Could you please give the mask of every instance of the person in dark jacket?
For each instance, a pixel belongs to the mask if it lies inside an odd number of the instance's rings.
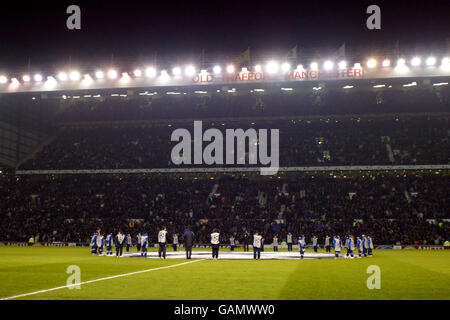
[[[193,242],[194,242],[194,234],[190,229],[188,226],[184,232],[184,245],[186,252],[186,259],[191,259]]]

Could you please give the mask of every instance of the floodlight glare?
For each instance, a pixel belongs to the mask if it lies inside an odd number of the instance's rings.
[[[441,68],[446,70],[450,69],[450,58],[446,57],[444,59],[443,57],[441,64]]]
[[[397,60],[397,66],[401,66],[405,65],[405,59],[401,58]]]
[[[289,71],[291,67],[289,63],[285,62],[286,63],[283,63],[281,67],[283,69],[281,70],[285,72]]]
[[[141,77],[142,75],[142,71],[140,69],[136,69],[135,71],[134,69],[134,75],[137,77]]]
[[[80,79],[80,73],[77,71],[72,71],[69,76],[72,81],[76,81]]]
[[[373,68],[376,67],[377,62],[376,61],[375,59],[369,59],[367,63],[367,65],[369,68]]]
[[[41,82],[43,78],[41,74],[35,74],[34,79],[36,82]]]
[[[181,75],[181,69],[178,67],[174,67],[172,70],[173,75],[177,76]]]
[[[333,62],[329,60],[327,60],[324,64],[324,69],[327,70],[331,70],[333,67]]]
[[[261,72],[262,70],[261,64],[260,66],[259,64],[254,67],[256,73],[257,72]]]
[[[272,61],[267,64],[266,69],[269,74],[273,74],[277,72],[278,70],[278,66],[276,62]]]
[[[214,74],[220,74],[221,72],[221,67],[218,65],[217,65],[213,67],[213,70]]]
[[[318,70],[318,63],[316,62],[312,62],[310,65],[310,69],[314,70]]]
[[[58,75],[58,79],[61,81],[66,81],[68,77],[66,73],[64,72],[60,72]]]
[[[297,71],[303,71],[304,69],[303,64],[302,66],[301,64],[297,66]]]
[[[228,65],[227,68],[227,72],[229,73],[233,73],[235,69],[233,65]]]
[[[426,61],[426,65],[429,66],[431,66],[435,65],[436,61],[436,58],[434,57],[428,57]]]
[[[185,73],[186,75],[192,77],[190,76],[194,76],[196,71],[194,66],[190,66],[192,65],[188,66],[185,69]]]
[[[388,59],[384,59],[382,63],[382,66],[385,67],[389,67],[391,63],[392,62]]]
[[[30,80],[30,76],[28,75],[24,75],[22,79],[23,79],[24,82],[29,82]]]
[[[419,66],[421,63],[421,59],[419,57],[415,57],[411,59],[411,65],[414,66]]]
[[[155,77],[156,75],[156,69],[153,67],[148,67],[145,72],[147,77]]]
[[[341,70],[346,68],[347,66],[347,62],[345,61],[340,61],[338,65],[338,68],[341,69]]]
[[[92,83],[93,79],[92,78],[89,74],[85,74],[84,77],[83,81],[81,82],[85,85],[88,85]]]
[[[95,72],[95,77],[98,79],[103,79],[104,77],[104,75],[103,71],[99,70]]]
[[[1,77],[0,75],[0,84],[5,84],[8,80],[6,76],[2,75]]]
[[[55,78],[51,76],[48,76],[46,81],[44,85],[49,88],[54,88],[56,86],[57,82]]]
[[[9,86],[13,89],[15,89],[19,87],[20,83],[16,78],[12,78],[11,81],[11,85]]]
[[[112,69],[108,71],[108,74],[107,74],[110,79],[116,79],[118,75],[116,70]]]

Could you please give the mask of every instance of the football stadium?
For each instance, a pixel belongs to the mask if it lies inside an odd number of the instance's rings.
[[[397,47],[357,48],[344,44],[336,50],[319,53],[317,49],[300,51],[297,46],[269,51],[245,50],[214,55],[202,54],[191,60],[161,58],[150,61],[73,64],[52,67],[33,65],[26,70],[0,68],[0,300],[412,300],[450,300],[450,216],[449,212],[450,138],[450,50],[441,46],[418,52]],[[189,309],[174,311],[187,315],[195,311]]]

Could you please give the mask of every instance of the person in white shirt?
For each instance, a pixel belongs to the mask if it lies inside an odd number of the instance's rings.
[[[147,251],[148,241],[148,237],[146,233],[144,232],[142,235],[140,240],[141,256],[146,257],[147,257]]]
[[[275,235],[273,238],[273,248],[274,252],[278,252],[278,237]]]
[[[316,253],[318,252],[318,238],[315,236],[313,236],[312,241],[313,246],[315,254]]]
[[[257,232],[256,231],[253,237],[253,244],[254,258],[255,260],[259,260],[260,259],[262,243],[262,236]]]
[[[235,239],[233,235],[230,237],[230,251],[234,251],[235,245]]]
[[[330,239],[331,238],[327,235],[326,234],[325,240],[324,247],[325,245],[326,252],[331,252]]]
[[[220,240],[220,235],[217,229],[215,229],[214,229],[212,234],[211,232],[211,239],[212,255],[212,259],[218,259],[219,248]]]
[[[339,256],[341,249],[341,241],[339,237],[340,236],[335,236],[334,240],[333,241],[333,247],[335,251],[335,258],[339,258]]]
[[[177,233],[174,233],[173,236],[173,247],[174,251],[177,251],[178,241],[178,237]]]
[[[289,232],[287,235],[287,241],[288,247],[288,251],[292,251],[293,239],[293,237],[291,233]]]
[[[122,256],[123,248],[123,246],[125,242],[125,235],[121,233],[121,231],[120,230],[116,236],[115,242],[116,250],[116,256]]]
[[[159,230],[158,236],[159,250],[158,252],[159,258],[163,258],[166,259],[166,251],[167,233],[167,228],[164,226],[160,232]]]

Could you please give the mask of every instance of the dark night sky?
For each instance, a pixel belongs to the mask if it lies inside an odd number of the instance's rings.
[[[110,1],[75,1],[50,1],[17,1],[5,5],[5,0],[0,11],[0,69],[24,67],[29,57],[34,65],[65,62],[70,55],[73,61],[91,63],[110,59],[112,54],[119,59],[134,59],[153,56],[156,51],[158,56],[199,55],[202,49],[210,56],[234,55],[250,46],[254,52],[274,53],[280,50],[286,51],[296,44],[302,49],[335,50],[345,41],[349,50],[361,47],[368,48],[393,47],[396,40],[400,41],[400,48],[414,48],[418,50],[429,47],[445,48],[446,39],[450,36],[449,19],[450,1],[416,1],[394,0],[384,2],[350,1],[335,0],[331,1],[251,1],[247,0],[235,1],[139,1],[133,0],[116,2]],[[82,28],[79,32],[66,30],[66,7],[71,4],[79,4],[82,12]],[[382,30],[370,31],[365,26],[367,16],[366,9],[369,4],[378,4],[382,11]]]

